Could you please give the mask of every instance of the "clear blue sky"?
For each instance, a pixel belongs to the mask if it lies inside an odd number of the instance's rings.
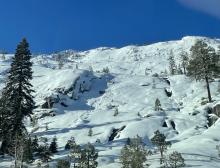
[[[177,39],[187,35],[199,35],[213,37],[220,37],[220,19],[194,9],[186,7],[177,0],[0,0],[0,48],[6,49],[9,52],[14,52],[16,46],[22,37],[26,37],[30,44],[33,53],[58,51],[66,49],[84,50],[102,46],[110,46],[121,47],[130,44],[143,44],[161,41]]]

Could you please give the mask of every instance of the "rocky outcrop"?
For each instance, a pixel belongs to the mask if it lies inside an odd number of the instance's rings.
[[[58,103],[60,100],[60,99],[58,95],[55,97],[51,96],[47,97],[43,100],[45,100],[45,103],[42,104],[41,107],[41,108],[46,109],[51,109],[52,108],[54,103]]]
[[[220,117],[220,104],[218,104],[214,106],[212,112],[213,110],[213,112],[216,116]]]
[[[171,97],[172,95],[172,91],[170,89],[166,88],[164,88],[165,94],[166,92],[167,97]]]
[[[117,136],[120,131],[124,130],[126,126],[122,126],[121,128],[117,129],[114,128],[112,131],[111,135],[109,137],[109,141],[113,141],[116,136]]]

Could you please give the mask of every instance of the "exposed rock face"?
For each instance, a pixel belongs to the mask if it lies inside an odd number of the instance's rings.
[[[52,117],[56,116],[56,113],[53,111],[48,112],[42,113],[42,115],[38,117],[41,118],[48,117],[48,116]]]
[[[43,108],[46,109],[51,109],[54,103],[58,103],[60,99],[58,95],[56,96],[58,97],[54,97],[50,96],[45,98],[45,99],[46,102],[40,106]]]
[[[220,104],[218,104],[214,106],[213,109],[213,113],[219,117],[220,117]]]
[[[114,128],[112,131],[112,132],[109,138],[109,141],[113,141],[116,136],[117,136],[120,131],[124,130],[126,126],[122,126],[121,128],[117,129]]]
[[[167,97],[171,97],[172,95],[172,91],[167,88],[164,88],[165,94],[166,92]]]
[[[168,127],[166,122],[165,120],[162,126],[163,127]]]
[[[208,116],[208,126],[210,127],[217,121],[219,117],[215,115],[211,114]]]

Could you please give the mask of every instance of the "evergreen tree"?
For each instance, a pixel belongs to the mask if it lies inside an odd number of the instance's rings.
[[[119,113],[118,107],[117,106],[114,110],[114,115],[112,116],[117,116]]]
[[[146,158],[147,152],[144,147],[143,142],[141,138],[137,136],[137,138],[130,139],[129,142],[129,143],[122,148],[121,152],[120,159],[122,166],[122,168],[133,168],[135,167],[140,168],[144,168],[144,161],[145,163],[147,159]]]
[[[180,65],[178,65],[177,72],[177,74],[183,74],[184,72],[183,73],[182,69]]]
[[[37,155],[38,155],[42,162],[47,163],[51,160],[52,153],[51,152],[49,148],[49,146],[47,142],[47,139],[45,138],[43,143],[45,144],[39,146]]]
[[[182,51],[180,55],[183,69],[183,73],[186,74],[186,67],[188,66],[189,60],[187,52],[183,51],[183,53]]]
[[[126,145],[130,145],[131,143],[131,138],[128,137],[126,141]]]
[[[57,168],[70,168],[70,162],[66,160],[58,160],[57,164]]]
[[[161,157],[161,159],[160,163],[162,164],[164,159],[164,153],[167,149],[167,147],[171,145],[171,143],[166,141],[166,139],[165,135],[159,132],[159,130],[157,130],[154,134],[154,136],[151,140],[152,143],[159,149]]]
[[[21,137],[26,134],[26,130],[23,121],[24,118],[30,116],[34,107],[34,103],[32,93],[33,93],[32,86],[30,82],[32,78],[32,64],[30,60],[31,58],[31,54],[29,50],[29,45],[24,38],[17,47],[15,55],[12,60],[11,68],[10,68],[5,88],[3,89],[2,96],[0,102],[1,107],[0,108],[0,116],[5,116],[2,123],[0,130],[1,130],[1,139],[4,146],[3,152],[9,152],[15,153],[16,151],[12,152],[12,150],[12,149],[16,149],[18,142],[19,137]],[[7,133],[3,137],[2,134],[7,128]]]
[[[31,125],[33,128],[37,126],[38,124],[38,118],[34,115],[33,117],[32,115],[31,121]]]
[[[10,119],[10,113],[9,102],[5,97],[1,97],[0,100],[0,141],[2,142],[0,146],[0,154],[3,155],[7,153],[9,153],[9,148],[10,148],[12,144],[10,143],[12,138],[10,137],[12,136],[11,131],[12,133],[11,125],[13,124]],[[4,93],[4,90],[3,91]]]
[[[23,158],[24,162],[30,163],[31,162],[34,160],[33,155],[33,150],[32,141],[30,137],[29,138],[25,140],[24,147],[24,153]]]
[[[187,67],[188,73],[188,75],[196,79],[197,80],[205,80],[208,94],[208,99],[210,103],[212,100],[209,83],[210,80],[219,74],[220,69],[218,64],[219,62],[219,56],[216,54],[215,49],[207,45],[204,41],[200,40],[198,40],[195,44],[195,45],[191,47],[191,58]]]
[[[88,134],[88,136],[92,136],[93,135],[93,131],[92,128],[90,128]]]
[[[95,147],[91,144],[89,143],[85,145],[81,152],[80,164],[79,167],[82,168],[96,168],[98,166],[98,162],[96,161],[98,157],[98,153],[96,152]]]
[[[49,149],[51,152],[52,153],[57,153],[58,152],[57,149],[57,139],[58,138],[54,137],[50,145]]]
[[[160,111],[162,109],[161,106],[160,100],[157,98],[155,102],[155,111]]]
[[[76,144],[75,139],[74,137],[71,137],[70,140],[68,140],[65,146],[65,150],[69,150]]]
[[[4,51],[3,51],[1,53],[1,58],[4,62],[6,58],[5,55],[6,54],[8,53]]]
[[[152,89],[155,89],[156,87],[155,79],[153,79]]]
[[[33,152],[37,152],[39,147],[38,141],[38,137],[35,135],[32,141],[32,146]]]
[[[184,167],[185,166],[184,159],[181,154],[182,153],[179,153],[175,151],[173,153],[169,155],[169,166],[170,164],[171,168],[175,168]]]
[[[168,61],[169,59],[169,64],[170,74],[173,75],[176,73],[176,64],[175,63],[173,51],[171,51],[170,54],[169,58]]]
[[[69,156],[71,160],[72,163],[73,161],[74,167],[74,168],[79,166],[80,164],[82,155],[81,146],[76,144],[75,140],[74,142],[70,144],[70,154]]]

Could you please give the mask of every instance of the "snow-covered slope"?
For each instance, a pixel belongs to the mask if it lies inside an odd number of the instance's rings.
[[[211,107],[215,104],[220,103],[220,94],[218,91],[218,82],[216,80],[211,83],[211,87],[214,103],[202,105],[207,95],[204,81],[197,82],[183,75],[165,76],[164,72],[168,70],[169,65],[168,58],[171,51],[174,53],[175,59],[178,65],[180,62],[180,52],[185,51],[189,52],[191,46],[195,43],[196,39],[201,38],[205,40],[211,45],[216,48],[220,45],[220,41],[201,37],[185,37],[181,40],[175,41],[164,42],[143,46],[128,46],[120,49],[112,48],[100,48],[78,53],[71,51],[67,52],[63,52],[66,62],[61,70],[57,68],[57,64],[52,55],[43,55],[35,56],[32,60],[34,63],[33,69],[34,73],[34,78],[32,82],[36,91],[35,96],[36,103],[39,107],[35,110],[35,114],[39,119],[37,129],[32,127],[27,120],[28,130],[39,136],[46,137],[50,140],[56,135],[60,152],[53,159],[64,158],[68,153],[63,149],[69,137],[74,136],[77,142],[82,145],[88,142],[94,144],[99,152],[99,168],[112,168],[120,167],[118,156],[127,138],[138,135],[144,138],[147,148],[153,149],[150,139],[156,130],[162,131],[172,143],[172,146],[168,152],[176,150],[182,153],[188,167],[199,167],[203,168],[220,167],[220,161],[216,149],[216,145],[220,144],[220,120],[210,127],[208,125],[208,119],[207,106]],[[0,71],[1,87],[4,87],[4,82],[10,63],[10,54],[5,61],[0,62]],[[148,156],[148,162],[152,168],[158,167],[159,159],[159,155]],[[160,99],[164,112],[154,112],[154,105],[156,98]],[[45,108],[45,99],[50,97],[54,102],[51,108]],[[113,140],[110,138],[112,131],[119,130],[116,136]],[[0,162],[0,166],[6,166],[10,161],[6,161]],[[88,132],[91,127],[93,131],[93,137],[88,136]],[[168,97],[165,90],[172,91],[172,96]],[[119,112],[118,116],[113,116],[117,108]],[[102,72],[108,67],[109,73]],[[98,138],[102,143],[96,142]],[[48,125],[48,131],[44,128]]]

